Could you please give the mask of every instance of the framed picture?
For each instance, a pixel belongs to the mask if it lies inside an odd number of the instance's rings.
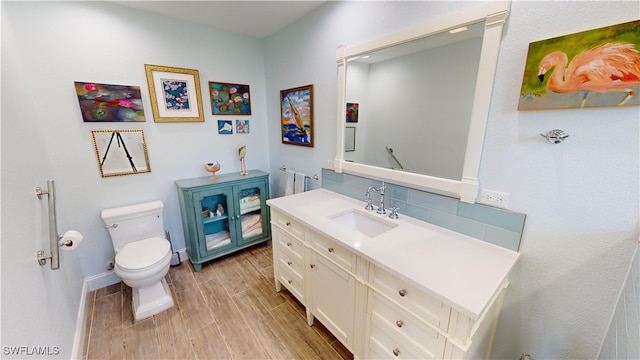
[[[250,92],[249,85],[213,82],[209,81],[209,90],[213,115],[251,115]]]
[[[74,82],[81,112],[84,122],[145,122],[145,118],[141,96],[140,88],[136,86],[101,84],[90,82]]]
[[[346,122],[349,123],[357,123],[358,121],[358,116],[359,104],[357,103],[347,103],[346,110]]]
[[[154,122],[204,122],[203,108],[201,100],[200,83],[198,70],[180,68],[145,64],[146,73],[154,118]]]
[[[640,19],[631,22],[585,31],[530,43],[526,60],[518,106],[518,110],[534,110],[614,106],[636,106],[640,104]]]
[[[351,152],[355,151],[355,144],[356,128],[354,127],[346,127],[345,130],[345,152]]]
[[[233,130],[232,121],[230,120],[218,120],[218,133],[223,135],[232,134],[233,134]]]
[[[236,133],[239,134],[249,134],[250,132],[250,124],[249,120],[245,119],[240,120],[239,118],[237,121],[236,119]]]
[[[143,130],[96,130],[91,132],[96,156],[100,172],[103,178],[116,176],[145,173],[150,172],[150,168],[145,139]]]
[[[280,91],[281,126],[282,138],[282,144],[288,144],[313,147],[313,84],[304,86]]]

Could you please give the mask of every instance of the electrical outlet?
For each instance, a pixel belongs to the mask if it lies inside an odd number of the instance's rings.
[[[509,193],[500,192],[491,190],[484,189],[481,191],[480,202],[485,204],[503,208],[507,208],[509,200]]]

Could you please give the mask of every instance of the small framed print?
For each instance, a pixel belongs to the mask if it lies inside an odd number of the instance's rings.
[[[245,119],[241,119],[243,120],[236,120],[236,133],[239,134],[249,134],[250,132],[250,125],[249,120]]]
[[[358,118],[359,104],[357,103],[347,103],[346,110],[346,122],[349,123],[356,123],[358,122]]]
[[[198,70],[180,68],[145,64],[146,73],[154,118],[154,122],[204,122],[203,106],[201,100],[200,83]]]
[[[282,143],[287,144],[313,147],[313,84],[304,86],[280,91],[281,125]]]
[[[218,120],[218,133],[221,134],[225,135],[229,134],[233,134],[233,130],[232,121],[230,120]]]

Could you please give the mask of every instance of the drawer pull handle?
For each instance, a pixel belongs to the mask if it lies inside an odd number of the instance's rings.
[[[397,348],[396,348],[392,350],[393,354],[393,355],[397,357],[400,354],[400,350]]]
[[[316,265],[314,264],[310,264],[310,268],[313,268],[311,269],[315,268]]]
[[[400,291],[398,292],[401,297],[402,297],[406,296],[407,292],[407,290],[405,289],[400,289],[402,290],[398,290]]]
[[[291,263],[293,262],[289,261],[288,260],[287,265],[291,266],[293,264]]]
[[[292,280],[288,280],[288,283],[291,284],[292,284]]]
[[[400,320],[396,321],[397,328],[398,327],[400,328],[404,326],[404,322],[401,320]]]
[[[288,227],[292,225],[291,224],[290,222],[286,222],[286,226]]]
[[[293,244],[291,242],[287,242],[286,246],[287,245],[289,247]]]
[[[328,252],[333,253],[334,252],[334,248],[330,247],[329,249],[328,247]]]

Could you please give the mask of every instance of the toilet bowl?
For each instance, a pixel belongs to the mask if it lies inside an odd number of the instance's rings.
[[[174,304],[171,293],[166,281],[165,277],[168,272],[172,254],[168,240],[160,238],[149,238],[126,244],[116,255],[114,271],[121,278],[123,282],[132,288],[132,298],[134,317],[136,321],[152,316],[173,306]]]
[[[170,242],[162,237],[164,233],[162,218],[163,204],[159,201],[103,210],[102,217],[108,229],[116,252],[114,270],[124,283],[132,288],[132,305],[134,322],[147,318],[163,311],[173,306],[174,302],[165,278],[169,270],[172,255]]]

